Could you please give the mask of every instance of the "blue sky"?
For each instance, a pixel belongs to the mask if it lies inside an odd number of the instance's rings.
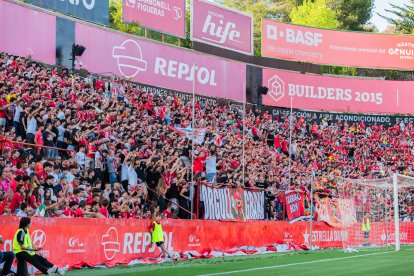
[[[385,9],[389,9],[390,7],[389,3],[395,4],[400,6],[403,4],[409,4],[411,0],[375,0],[375,7],[373,15],[370,21],[371,22],[375,25],[376,25],[379,31],[382,32],[386,29],[387,25],[389,25],[387,21],[376,14],[379,13],[383,15],[390,16],[390,14],[389,14],[384,11]]]

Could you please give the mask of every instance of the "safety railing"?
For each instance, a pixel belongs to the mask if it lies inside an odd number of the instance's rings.
[[[57,151],[61,153],[66,152],[70,157],[74,157],[76,153],[76,151],[54,147],[47,146],[35,144],[30,144],[30,143],[14,141],[12,140],[11,140],[4,139],[0,140],[0,148],[2,155],[6,149],[10,149],[11,151],[16,150],[21,148],[25,148],[29,149],[30,148],[34,151],[36,152],[36,156],[40,154],[40,149],[48,149]]]
[[[165,198],[166,201],[176,206],[180,209],[187,213],[188,213],[191,217],[192,215],[191,211],[188,210],[184,208],[178,204],[174,202],[167,198]],[[157,194],[156,191],[147,186],[147,189],[152,192],[152,193]]]

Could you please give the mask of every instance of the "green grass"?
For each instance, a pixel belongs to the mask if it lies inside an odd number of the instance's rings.
[[[327,275],[331,276],[340,275],[414,275],[414,247],[402,247],[401,251],[397,252],[390,251],[389,249],[369,249],[362,252],[354,253],[345,253],[340,250],[328,250],[318,251],[310,253],[306,252],[300,253],[274,253],[261,255],[239,256],[220,258],[196,260],[173,262],[151,265],[122,266],[109,269],[105,268],[84,269],[71,271],[66,275],[166,275],[170,276],[177,275],[183,276],[188,275],[198,275],[227,272],[233,272],[225,275],[252,275],[256,276],[263,275],[316,275],[320,276]]]

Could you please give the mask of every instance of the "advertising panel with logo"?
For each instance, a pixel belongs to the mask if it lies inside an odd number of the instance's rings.
[[[100,24],[109,25],[109,0],[28,0],[26,1],[40,7],[49,9],[64,13],[75,17]]]
[[[268,57],[306,62],[312,63],[371,68],[385,68],[405,70],[413,70],[414,66],[414,35],[391,35],[337,31],[320,29],[276,22],[266,19],[262,19],[262,55]]]
[[[86,70],[93,72],[113,72],[137,82],[191,93],[193,89],[193,79],[195,93],[212,97],[228,98],[238,101],[243,101],[244,87],[246,76],[246,68],[245,64],[226,60],[184,49],[153,42],[128,35],[92,27],[78,23],[76,23],[76,43],[85,46],[88,50],[78,60],[82,61]]]
[[[144,1],[140,0],[123,0],[123,20],[126,22],[137,22],[141,27],[150,29],[182,38],[186,38],[186,1],[184,0]]]
[[[33,217],[30,231],[33,245],[43,248],[39,253],[51,260],[51,262],[59,266],[68,264],[73,268],[80,268],[85,265],[93,267],[104,264],[110,267],[120,264],[127,264],[134,260],[142,262],[155,262],[161,252],[151,241],[151,235],[148,230],[151,221],[140,219],[95,219],[39,218]],[[352,243],[363,242],[363,238],[360,222],[348,228],[335,228],[328,225],[324,222],[314,222],[311,236],[309,222],[298,222],[291,224],[287,221],[256,221],[252,223],[234,221],[228,222],[213,220],[178,220],[171,219],[162,221],[166,249],[170,252],[180,252],[184,258],[190,250],[193,256],[197,256],[209,257],[211,250],[226,252],[235,252],[234,248],[248,247],[254,252],[254,248],[262,247],[277,246],[274,251],[285,251],[289,248],[302,248],[297,245],[309,246],[311,237],[314,246],[323,248],[342,247],[342,243],[352,237]],[[5,240],[4,244],[0,244],[0,250],[8,251],[12,250],[12,240],[19,223],[19,217],[0,217],[1,233]],[[371,228],[377,230],[371,232],[369,239],[370,244],[385,244],[387,237],[386,232],[388,228],[388,242],[392,242],[394,238],[393,229],[381,222],[371,222]],[[400,233],[401,243],[414,243],[413,223],[403,221],[400,225]],[[356,234],[361,233],[359,241]]]
[[[253,55],[253,19],[252,15],[239,11],[212,3],[212,2],[201,0],[192,0],[191,19],[191,40],[197,41],[218,47],[250,55]]]
[[[269,87],[269,93],[263,97],[263,104],[289,108],[291,104],[290,98],[293,97],[293,108],[309,110],[323,110],[330,111],[349,112],[401,114],[409,114],[413,113],[412,103],[414,102],[414,82],[406,81],[364,80],[353,78],[345,78],[309,75],[270,69],[263,69],[263,85]]]
[[[264,209],[265,211],[264,198],[264,191],[230,188],[226,187],[220,188],[216,188],[202,184],[200,194],[200,201],[203,201],[204,207],[204,219],[223,220],[257,220],[265,218]]]
[[[34,59],[53,64],[56,62],[56,18],[55,16],[39,12],[11,3],[0,0],[0,51],[22,56],[26,57],[30,56]]]

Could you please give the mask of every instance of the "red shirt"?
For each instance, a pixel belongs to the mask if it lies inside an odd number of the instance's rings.
[[[0,110],[0,118],[6,118],[6,110]],[[0,107],[4,107],[2,106],[7,105],[7,101],[3,100],[0,100]]]
[[[107,218],[109,217],[108,211],[107,207],[101,207],[99,211],[99,212]]]
[[[279,149],[280,147],[281,149],[281,138],[280,136],[276,136],[274,139],[274,144],[275,148]]]
[[[93,193],[89,194],[88,199],[87,197],[86,204],[88,205],[92,205],[92,204],[94,200],[92,194]]]
[[[128,218],[128,214],[130,213],[127,212],[120,212],[119,214],[119,218]]]
[[[43,145],[43,141],[42,132],[38,131],[35,133],[35,141],[37,141],[37,144],[42,145]]]
[[[70,210],[72,209],[68,208],[66,209],[61,213],[64,215],[68,217],[75,217],[76,211],[72,211]]]
[[[75,213],[75,216],[73,217],[77,218],[84,217],[83,210],[79,208],[78,208]]]
[[[36,199],[35,195],[33,195],[31,196],[29,202],[30,200],[30,205],[29,206],[33,208],[35,208],[35,204],[37,203],[37,199]]]
[[[202,173],[203,171],[203,158],[199,156],[194,158],[194,173]]]
[[[19,193],[15,193],[11,199],[10,206],[12,212],[13,212],[20,207],[20,203],[22,203],[24,201],[23,196]]]
[[[282,143],[282,152],[288,152],[288,143],[285,139]]]
[[[172,212],[170,210],[169,212],[167,208],[166,210],[165,210],[162,212],[163,216],[169,219],[171,219],[173,216]]]

